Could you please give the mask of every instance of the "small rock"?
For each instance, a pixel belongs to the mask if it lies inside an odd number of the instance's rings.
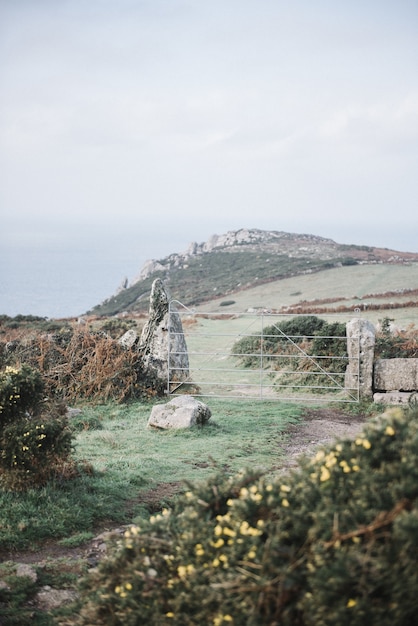
[[[150,417],[148,421],[148,426],[162,429],[179,428],[188,428],[197,425],[203,425],[208,422],[211,416],[211,412],[208,406],[202,402],[189,395],[181,395],[174,398],[165,405],[157,405],[153,407]]]
[[[374,393],[373,398],[374,402],[376,403],[394,405],[408,405],[411,401],[411,397],[413,394],[409,392],[391,391],[386,392],[378,392]]]
[[[29,578],[32,582],[36,582],[37,580],[37,574],[35,570],[31,565],[22,563],[17,563],[16,566],[16,576]]]
[[[67,407],[66,412],[67,417],[70,419],[79,415],[83,412],[82,411],[81,409]]]
[[[120,344],[123,348],[128,349],[130,349],[138,342],[139,338],[138,334],[134,329],[130,329],[124,333],[118,340],[118,344]]]
[[[77,593],[74,591],[66,589],[54,589],[49,586],[43,586],[36,596],[36,603],[39,609],[44,610],[49,610],[56,609],[65,604],[71,603],[77,599]]]

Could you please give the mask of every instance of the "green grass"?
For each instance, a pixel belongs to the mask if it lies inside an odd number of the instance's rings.
[[[340,304],[358,306],[364,303],[362,299],[365,294],[382,293],[399,289],[416,289],[418,285],[418,264],[411,263],[410,265],[395,265],[387,264],[344,266],[312,274],[301,275],[283,279],[241,290],[233,293],[234,304],[227,307],[221,307],[221,302],[225,300],[224,296],[197,307],[196,311],[206,311],[224,313],[240,313],[251,308],[279,309],[286,306],[293,306],[305,300],[309,301],[333,297],[349,298]],[[416,321],[417,309],[397,309],[388,311],[388,315],[400,323],[407,323]],[[366,311],[361,315],[374,322],[386,315],[384,311]],[[404,296],[400,294],[387,300],[399,302],[412,299],[409,295]],[[386,300],[369,298],[366,302],[374,302],[382,304]]]
[[[76,438],[76,459],[90,463],[94,470],[93,474],[84,474],[73,480],[50,483],[43,488],[22,493],[0,492],[0,551],[26,549],[39,549],[43,541],[50,539],[58,541],[66,538],[74,545],[104,524],[128,523],[139,516],[148,514],[146,494],[165,485],[178,484],[181,490],[183,481],[203,480],[220,468],[227,473],[235,473],[244,467],[260,468],[266,472],[274,472],[281,464],[281,446],[286,439],[285,430],[288,425],[297,421],[302,408],[294,404],[211,400],[212,418],[206,427],[177,431],[161,431],[148,428],[146,424],[153,404],[140,402],[127,405],[109,405],[85,408],[83,412],[87,420],[100,422],[102,429],[80,431]]]

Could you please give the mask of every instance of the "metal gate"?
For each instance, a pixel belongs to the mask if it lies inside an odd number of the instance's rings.
[[[308,318],[322,319],[328,323],[348,321],[340,315],[287,315],[258,311],[242,313],[213,313],[197,312],[174,300],[169,305],[168,343],[169,347],[167,384],[167,395],[190,393],[196,396],[269,400],[288,400],[326,402],[334,401],[353,403],[359,401],[358,374],[355,378],[357,387],[347,387],[345,374],[348,366],[359,372],[359,357],[349,357],[347,351],[347,339],[345,334],[326,336],[319,334],[288,334],[282,329],[289,320],[298,320],[295,326],[300,326],[303,319],[309,327]]]

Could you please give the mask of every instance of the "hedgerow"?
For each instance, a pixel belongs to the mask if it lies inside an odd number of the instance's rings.
[[[67,623],[80,625],[133,626],[139,624],[189,626],[205,625],[218,626],[323,626],[348,625],[405,626],[416,623],[418,607],[418,414],[395,409],[371,420],[356,440],[342,440],[319,450],[313,459],[303,459],[296,471],[270,479],[249,470],[229,479],[220,473],[204,484],[192,485],[173,507],[126,531],[122,539],[114,539],[107,557],[81,584],[81,615]]]
[[[47,395],[68,402],[78,402],[83,399],[88,401],[105,402],[112,400],[120,402],[133,398],[153,396],[162,392],[154,380],[144,372],[142,356],[137,350],[126,349],[104,331],[94,332],[87,329],[65,328],[59,332],[50,334],[40,333],[32,333],[22,340],[13,343],[12,349],[6,347],[3,351],[3,365],[13,365],[19,362],[25,363],[41,372]]]

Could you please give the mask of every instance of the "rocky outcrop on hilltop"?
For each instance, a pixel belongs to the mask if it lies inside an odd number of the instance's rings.
[[[325,260],[335,260],[351,257],[353,262],[364,263],[399,263],[418,260],[418,255],[414,253],[402,252],[368,246],[346,245],[339,244],[331,239],[308,234],[298,234],[279,231],[266,231],[258,229],[240,229],[220,235],[214,234],[206,242],[198,243],[192,241],[184,253],[174,253],[161,260],[150,260],[146,261],[139,275],[132,281],[131,285],[146,279],[159,271],[167,272],[175,268],[184,268],[191,259],[203,255],[221,251],[233,253],[245,250],[249,252],[260,251],[276,254],[286,255],[290,258],[312,258]]]
[[[334,258],[338,253],[339,245],[332,240],[308,234],[295,234],[278,231],[265,231],[257,229],[242,229],[235,231],[229,231],[222,235],[212,235],[206,242],[198,243],[194,242],[190,243],[186,251],[182,253],[174,253],[162,260],[150,260],[146,261],[139,274],[131,283],[146,279],[157,271],[169,271],[170,269],[183,267],[191,258],[221,250],[233,253],[245,249],[251,251],[262,248],[263,250],[278,254],[287,254],[291,256],[319,256],[323,258]]]

